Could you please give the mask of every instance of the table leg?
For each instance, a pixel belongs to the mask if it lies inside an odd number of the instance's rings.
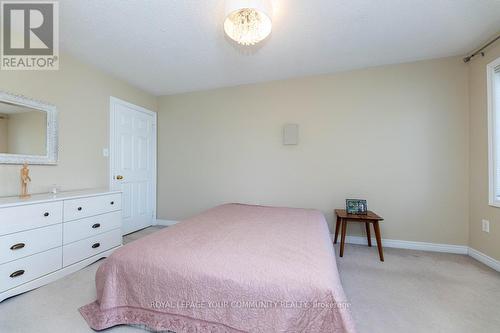
[[[347,226],[347,222],[346,220],[342,220],[342,231],[341,240],[340,253],[340,257],[343,257],[344,251],[345,241]]]
[[[374,221],[374,228],[376,236],[377,244],[380,259],[383,263],[384,259],[382,244],[380,231],[379,224],[379,223],[377,220],[375,223]]]
[[[366,222],[365,225],[366,232],[368,244],[369,247],[372,247],[371,236],[370,227],[370,223],[368,222]]]
[[[334,244],[337,244],[338,236],[341,223],[341,220],[339,216],[337,216],[336,225],[335,231]]]

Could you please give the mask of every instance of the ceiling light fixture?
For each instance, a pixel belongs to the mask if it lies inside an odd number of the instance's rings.
[[[272,6],[269,0],[226,0],[226,4],[224,30],[229,37],[238,43],[244,45],[253,45],[265,39],[271,33],[272,27],[271,14],[272,16]]]

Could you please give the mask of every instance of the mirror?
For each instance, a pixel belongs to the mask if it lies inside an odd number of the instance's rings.
[[[21,96],[0,92],[0,163],[17,164],[27,163],[32,164],[55,164],[57,161],[57,131],[56,110],[54,106]]]
[[[9,154],[34,155],[45,155],[46,151],[46,142],[47,120],[46,113],[38,110],[14,105],[3,102],[0,102],[0,153]]]

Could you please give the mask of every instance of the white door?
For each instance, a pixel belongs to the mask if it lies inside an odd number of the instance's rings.
[[[127,234],[152,225],[156,218],[156,113],[112,97],[110,104],[110,181],[112,190],[122,190],[123,234]]]

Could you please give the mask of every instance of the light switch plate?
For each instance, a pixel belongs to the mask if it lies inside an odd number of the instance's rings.
[[[102,151],[103,157],[109,157],[109,149],[107,148],[103,148]]]
[[[482,222],[482,231],[485,232],[489,233],[490,231],[490,222],[487,220],[483,219]]]
[[[283,128],[283,144],[286,145],[298,145],[299,141],[299,125],[297,124],[285,124]]]

